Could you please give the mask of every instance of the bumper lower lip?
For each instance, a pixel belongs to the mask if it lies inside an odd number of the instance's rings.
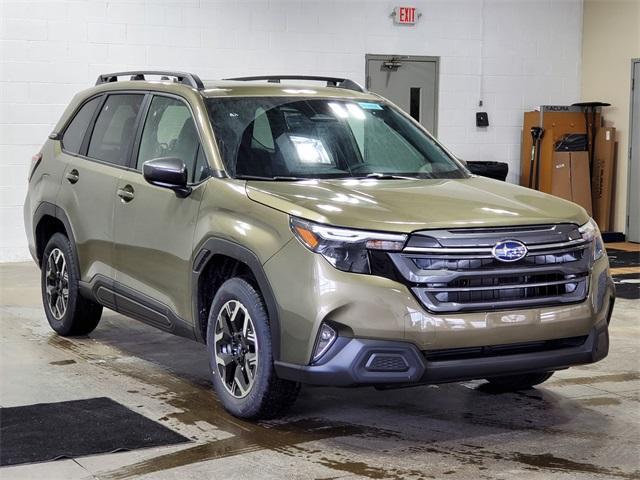
[[[322,364],[306,366],[275,362],[278,377],[309,384],[335,386],[344,386],[430,384],[481,379],[494,376],[521,374],[539,371],[551,371],[599,361],[607,355],[609,346],[608,322],[601,322],[591,330],[585,342],[578,346],[537,352],[455,360],[427,361],[421,351],[414,345],[406,342],[386,341],[341,337],[331,348]]]

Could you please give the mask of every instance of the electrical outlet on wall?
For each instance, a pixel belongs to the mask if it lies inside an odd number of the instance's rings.
[[[486,112],[476,112],[476,126],[479,127],[488,127],[489,125],[488,113]]]

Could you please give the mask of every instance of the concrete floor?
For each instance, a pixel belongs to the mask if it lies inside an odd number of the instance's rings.
[[[192,443],[0,469],[0,479],[121,479],[126,478],[181,479],[198,478],[323,479],[362,478],[385,479],[504,479],[525,476],[529,479],[640,478],[640,353],[640,301],[618,300],[612,320],[610,356],[600,363],[559,372],[541,388],[513,394],[492,394],[484,390],[481,381],[383,392],[367,389],[304,388],[290,415],[277,421],[260,424],[244,423],[224,413],[211,390],[204,346],[171,336],[106,310],[99,328],[87,338],[72,339],[59,338],[49,329],[40,302],[38,271],[32,263],[0,265],[0,406],[4,407],[106,396],[193,439]]]

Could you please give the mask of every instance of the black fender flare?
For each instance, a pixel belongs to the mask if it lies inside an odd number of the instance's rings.
[[[71,225],[71,224],[65,211],[60,207],[51,203],[43,201],[38,206],[34,213],[32,226],[33,230],[34,240],[37,250],[37,227],[44,216],[51,216],[61,221],[65,229],[74,253],[76,267],[78,272],[80,272],[80,268],[75,239]],[[42,259],[38,259],[39,266]]]
[[[201,243],[194,257],[192,272],[192,287],[193,309],[195,317],[194,326],[194,331],[197,341],[206,344],[206,339],[199,321],[199,313],[204,305],[200,305],[199,290],[200,275],[210,260],[216,255],[223,255],[239,261],[247,265],[257,282],[261,293],[265,301],[269,318],[272,341],[272,350],[274,362],[280,358],[280,324],[277,305],[274,294],[261,262],[256,254],[250,249],[232,241],[217,237],[210,237]]]

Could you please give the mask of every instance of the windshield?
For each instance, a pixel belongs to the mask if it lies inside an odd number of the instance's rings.
[[[390,178],[464,178],[468,174],[435,141],[394,108],[382,103],[331,99],[306,99],[282,97],[241,97],[207,99],[208,109],[220,151],[228,173],[237,178],[276,180],[290,180],[314,178],[361,178],[365,177]]]

